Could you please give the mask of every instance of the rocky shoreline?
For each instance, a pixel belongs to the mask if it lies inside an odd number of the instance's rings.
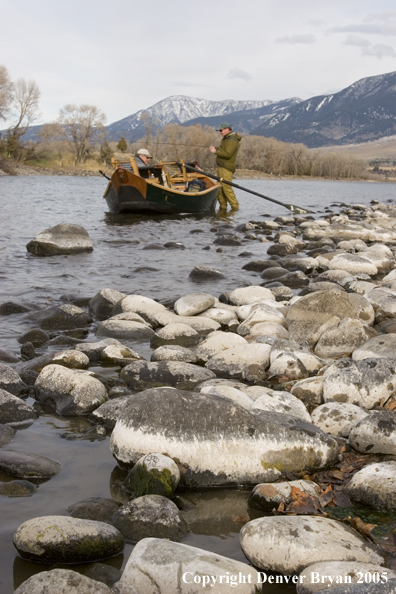
[[[2,496],[40,496],[39,480],[49,480],[63,469],[50,457],[11,449],[16,430],[33,426],[39,412],[24,401],[27,397],[65,417],[90,418],[92,432],[111,434],[110,449],[122,470],[125,504],[105,497],[70,503],[69,516],[40,516],[21,523],[13,537],[20,557],[52,567],[31,577],[15,590],[17,594],[55,592],[66,586],[70,593],[136,594],[203,592],[203,576],[212,578],[211,592],[260,592],[264,574],[269,583],[288,583],[292,578],[299,594],[331,589],[336,594],[396,592],[396,551],[393,521],[377,526],[364,519],[371,513],[391,514],[395,511],[396,463],[396,207],[390,204],[344,206],[340,215],[330,212],[321,220],[310,216],[284,216],[232,226],[218,221],[214,228],[214,246],[240,245],[243,237],[270,242],[267,259],[250,261],[242,268],[261,274],[262,284],[240,287],[219,296],[201,292],[186,294],[167,307],[149,297],[102,288],[89,301],[69,303],[36,310],[15,302],[0,304],[0,314],[24,317],[28,330],[20,337],[21,359],[2,351],[0,361],[0,470],[14,478],[2,486]],[[216,487],[245,488],[249,507],[257,512],[256,519],[243,521],[239,544],[248,561],[243,563],[181,543],[189,532],[190,509],[183,492]],[[37,236],[30,251],[39,256],[90,251],[86,232],[75,226],[59,225]],[[122,551],[125,542],[137,543],[122,573],[102,574],[100,561]],[[53,565],[77,563],[94,563],[89,577]],[[191,271],[191,278],[210,280],[222,273],[199,265]],[[98,340],[82,342],[75,334],[85,329],[94,329]],[[138,354],[141,343],[149,343],[153,352],[149,361]],[[111,367],[112,374],[97,371]],[[64,347],[54,353],[54,344]]]

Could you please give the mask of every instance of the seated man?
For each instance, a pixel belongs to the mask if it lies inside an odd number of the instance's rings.
[[[152,157],[147,149],[139,149],[134,157],[136,163],[139,170],[139,174],[143,177],[146,178],[150,177],[150,170],[154,167],[149,165],[149,161]]]

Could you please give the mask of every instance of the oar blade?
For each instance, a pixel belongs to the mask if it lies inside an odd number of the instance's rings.
[[[304,214],[309,214],[313,212],[311,211],[303,208],[292,204],[284,204],[284,206],[294,213],[303,215]]]

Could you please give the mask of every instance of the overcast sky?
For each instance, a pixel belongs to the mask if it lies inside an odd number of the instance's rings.
[[[53,121],[58,117],[60,108],[69,103],[95,105],[102,109],[111,123],[148,107],[170,95],[185,95],[213,100],[233,99],[278,100],[293,97],[305,98],[339,91],[361,78],[396,71],[396,0],[215,0],[192,2],[181,0],[119,0],[112,2],[101,0],[17,0],[5,0],[1,7],[0,63],[6,66],[12,79],[34,79],[41,90],[41,122]]]

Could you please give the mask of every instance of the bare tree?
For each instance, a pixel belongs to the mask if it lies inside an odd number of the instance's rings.
[[[59,162],[59,166],[63,166],[63,158],[65,153],[69,150],[69,146],[67,142],[64,138],[64,130],[57,122],[44,124],[42,125],[39,131],[40,142],[42,146],[42,149],[48,153],[56,154]]]
[[[7,69],[4,65],[0,65],[0,120],[3,120],[7,119],[8,111],[12,100],[13,94],[13,84],[10,79]]]
[[[57,122],[62,126],[64,138],[69,144],[75,156],[75,162],[79,164],[84,162],[94,143],[98,143],[102,140],[104,133],[104,125],[106,121],[106,116],[98,107],[84,104],[79,106],[70,104],[60,110],[60,114]]]
[[[40,91],[35,81],[31,80],[27,82],[24,78],[19,78],[14,85],[12,105],[12,112],[15,119],[15,122],[11,128],[13,136],[19,138],[25,133],[35,120],[37,120],[40,116],[39,107]]]

